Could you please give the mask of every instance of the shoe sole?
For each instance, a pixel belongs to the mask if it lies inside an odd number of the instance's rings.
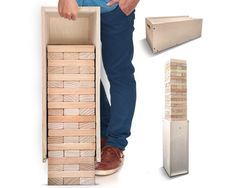
[[[119,167],[114,169],[108,170],[95,170],[95,175],[98,176],[105,176],[113,174],[117,172],[118,170],[119,172],[119,170],[122,166],[123,165],[123,161],[122,161]]]

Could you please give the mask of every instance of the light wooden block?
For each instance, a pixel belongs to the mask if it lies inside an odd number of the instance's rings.
[[[91,88],[95,87],[95,82],[93,81],[80,81],[79,83],[79,87],[82,88]]]
[[[80,86],[80,82],[78,81],[64,81],[64,88],[79,88]]]
[[[95,129],[96,125],[95,122],[87,122],[89,123],[85,122],[87,123],[80,123],[80,129]]]
[[[68,95],[66,94],[71,95],[86,95],[95,94],[95,88],[48,88],[48,94],[63,94]]]
[[[78,177],[70,177],[68,178],[64,178],[64,185],[76,185],[80,184],[80,178]]]
[[[79,95],[64,95],[63,101],[66,102],[79,102]],[[86,101],[81,101],[84,102]]]
[[[50,165],[49,163],[48,167],[48,171],[63,171],[64,170],[63,165]]]
[[[79,115],[79,109],[64,109],[64,115]]]
[[[81,157],[94,157],[95,155],[95,150],[81,150],[80,153]]]
[[[70,136],[65,136],[64,139],[64,143],[78,143],[80,139],[79,138],[78,136],[72,136],[74,137]]]
[[[62,102],[64,98],[63,99],[63,95],[48,95],[48,102]]]
[[[65,66],[64,69],[64,74],[77,74],[81,71],[79,71],[79,67],[77,66]]]
[[[95,48],[94,45],[49,45],[47,49],[48,49],[48,52],[94,52]]]
[[[80,170],[85,171],[91,171],[95,169],[95,165],[93,164],[81,164],[79,165],[80,169]]]
[[[74,165],[76,164],[72,165],[68,164],[70,165],[64,165],[64,171],[76,171],[80,170],[79,165]]]
[[[64,156],[64,155],[63,151],[48,151],[48,157],[53,158],[60,158]]]
[[[96,117],[92,115],[93,116],[88,115],[86,116],[48,116],[48,122],[51,123],[55,123],[59,122],[66,123],[75,123],[79,122],[77,123],[88,122],[95,122],[96,118]]]
[[[95,79],[95,78],[94,74],[48,74],[48,79],[49,81],[53,80],[58,81],[68,81],[72,80],[77,81],[94,81]]]
[[[48,123],[48,129],[63,129],[63,125],[64,127],[63,123]]]
[[[95,143],[95,136],[80,136],[79,138],[79,142],[82,143]]]
[[[75,109],[82,108],[95,108],[95,102],[48,102],[48,107],[49,109],[54,108],[71,108]]]
[[[156,53],[160,52],[167,49],[178,45],[191,40],[201,37],[202,23],[202,19],[190,18],[192,17],[186,16],[177,16],[173,17],[150,17],[146,18],[146,38],[153,52]]]
[[[92,154],[92,150],[94,154],[95,152],[94,153],[95,148],[95,144],[93,143],[64,143],[62,144],[48,144],[48,150],[54,151],[63,150],[84,150],[83,152],[81,151],[81,156],[86,156],[90,157],[91,156],[95,156],[93,155]]]
[[[68,157],[58,158],[48,158],[48,164],[58,165],[63,164],[63,165],[68,164],[94,164],[95,159],[93,158],[95,157],[82,157],[76,156],[74,157],[70,156],[66,156]],[[65,156],[66,154],[66,152],[70,154],[71,154],[72,150],[68,151],[65,151]],[[76,152],[80,152],[78,151],[76,150]]]
[[[95,115],[95,109],[89,108],[82,108],[79,110],[79,114],[82,115]]]
[[[48,115],[51,116],[63,116],[64,114],[64,110],[62,109],[49,109],[48,111]]]
[[[49,130],[48,132],[48,136],[95,136],[96,133],[94,129],[75,129],[77,130],[71,129],[64,129],[60,130]]]
[[[49,176],[48,181],[48,185],[63,185],[63,178],[58,177],[60,178],[50,178]]]
[[[48,58],[47,56],[48,60],[62,60],[63,58],[63,53],[59,52],[49,52],[48,54]]]
[[[95,178],[80,178],[80,184],[83,185],[91,185],[95,184]]]
[[[79,123],[64,123],[64,129],[79,129]]]
[[[65,52],[64,55],[64,60],[75,60],[79,59],[79,53],[73,52]]]
[[[83,74],[94,74],[95,73],[95,69],[94,66],[81,66],[80,69],[80,73]]]
[[[63,81],[48,81],[48,87],[51,88],[63,88]]]
[[[63,74],[64,70],[63,72],[63,67],[48,67],[48,73],[51,74]]]
[[[80,52],[78,56],[80,56],[77,58],[82,59],[86,59],[84,60],[89,59],[95,59],[95,54],[90,52],[81,52],[81,54]]]
[[[95,66],[95,61],[93,60],[48,60],[48,66],[58,66],[65,67],[69,66],[72,67],[70,66],[74,67],[77,66],[75,67],[88,66]]]
[[[65,151],[65,157],[80,157],[80,151],[78,150],[67,150],[69,151]]]
[[[52,144],[56,143],[54,144],[60,143],[64,143],[64,137],[62,136],[52,136],[54,137],[49,136],[48,139],[48,144]]]
[[[79,101],[84,102],[91,102],[95,101],[95,96],[93,95],[79,95]]]

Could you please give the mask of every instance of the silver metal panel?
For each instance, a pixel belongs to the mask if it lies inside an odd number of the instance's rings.
[[[174,121],[164,120],[163,123],[163,166],[167,173],[170,177],[178,175],[180,175],[188,173],[188,129],[189,131],[188,125],[188,121]]]

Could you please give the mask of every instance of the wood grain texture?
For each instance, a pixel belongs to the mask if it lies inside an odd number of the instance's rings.
[[[49,109],[54,108],[68,108],[72,109],[85,108],[89,108],[90,110],[90,108],[94,109],[95,107],[95,102],[48,102],[48,107]]]
[[[88,152],[95,149],[95,144],[93,143],[63,143],[61,144],[48,144],[48,150],[51,151],[66,150],[81,150],[85,149]],[[82,155],[81,153],[81,156],[85,156],[87,155]],[[88,155],[86,156],[90,156],[92,155]]]
[[[89,66],[94,67],[95,63],[94,65],[94,60],[48,60],[48,66],[54,66],[59,67],[57,66],[68,67],[66,66],[72,67],[70,66],[74,67],[77,66],[75,67]]]
[[[55,123],[59,122],[66,123],[70,123],[85,122],[95,122],[95,116],[49,116],[48,118],[48,122],[51,123]]]
[[[48,175],[50,178],[53,178],[70,177],[68,178],[73,177],[93,177],[95,176],[94,172],[95,173],[94,171],[50,171],[49,170]]]
[[[48,60],[62,60],[63,58],[63,53],[59,52],[49,52],[48,55]]]
[[[63,178],[61,177],[56,178],[52,178],[48,177],[48,185],[63,185]]]
[[[48,78],[49,82],[51,80],[59,81],[70,80],[94,80],[95,78],[93,74],[48,74]]]
[[[60,130],[48,130],[48,136],[94,136],[95,134],[95,130],[93,129],[75,129],[77,130],[71,129],[64,129]]]
[[[79,95],[62,95],[64,96],[63,99],[64,102],[79,102]],[[80,101],[83,102],[87,102],[85,101]]]
[[[48,45],[47,49],[49,53],[50,52],[94,52],[95,48],[95,46],[93,45]]]
[[[78,95],[76,94],[81,95],[79,94],[83,95],[86,95],[95,94],[95,88],[48,88],[48,94],[65,94]]]
[[[80,177],[67,177],[69,178],[64,178],[64,185],[76,185],[80,184]]]
[[[83,164],[81,163],[89,164],[93,164],[95,160],[94,157],[64,157],[62,158],[48,158],[48,164]],[[68,152],[70,151],[67,151],[64,153]]]
[[[54,144],[60,143],[64,143],[64,137],[62,136],[52,136],[54,137],[49,136],[48,139],[48,144],[52,144],[56,143]]]
[[[80,179],[80,184],[83,185],[91,185],[95,184],[95,178],[93,177],[91,178],[83,177],[81,178]]]

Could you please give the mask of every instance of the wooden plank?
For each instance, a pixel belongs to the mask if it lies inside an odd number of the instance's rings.
[[[79,127],[79,123],[64,123],[64,129],[78,129]]]
[[[95,115],[95,109],[93,108],[80,108],[79,111],[79,115]]]
[[[80,123],[79,125],[81,130],[82,129],[95,129],[96,125],[96,123],[94,122],[84,122],[86,123]]]
[[[78,74],[80,71],[79,67],[75,66],[65,66],[64,68],[63,66],[64,74]]]
[[[64,114],[65,116],[70,115],[74,115],[72,116],[76,115],[79,115],[79,109],[64,109]]]
[[[95,94],[95,88],[48,88],[48,94],[72,94],[70,95],[79,94],[84,95]]]
[[[63,88],[63,81],[49,81],[47,82],[48,84],[48,88]]]
[[[95,160],[94,157],[64,157],[62,158],[48,158],[48,164],[80,164],[84,163],[89,164],[93,164]],[[67,150],[66,152],[68,152]]]
[[[79,102],[79,95],[64,95],[63,101],[66,102]],[[87,101],[83,101],[81,102],[85,102]]]
[[[49,109],[54,108],[95,108],[95,102],[48,102],[48,107]]]
[[[80,52],[79,55],[79,59],[95,59],[95,53],[87,52]]]
[[[79,139],[80,140],[78,136],[64,136],[64,143],[79,143]]]
[[[59,122],[70,123],[85,122],[95,122],[95,116],[49,116],[48,118],[48,122],[51,123],[56,122],[54,123]]]
[[[81,158],[82,157],[94,157],[95,155],[95,150],[87,150],[87,148],[85,149],[80,151]]]
[[[60,143],[64,143],[64,137],[62,136],[51,136],[53,137],[49,136],[48,139],[48,143],[51,144],[57,143],[55,144]]]
[[[49,177],[48,180],[48,185],[63,185],[63,178],[62,177],[52,178]]]
[[[64,110],[62,109],[48,109],[48,116],[63,116],[64,114]]]
[[[95,82],[93,81],[79,81],[79,87],[82,88],[91,88],[95,87]]]
[[[95,169],[95,165],[93,164],[80,164],[79,167],[81,171],[91,171]]]
[[[83,185],[91,185],[95,184],[95,178],[94,177],[90,178],[83,177],[81,178],[80,179],[80,184]]]
[[[81,74],[94,74],[95,72],[95,67],[93,66],[84,66],[80,67],[80,70],[79,70]]]
[[[91,136],[95,135],[95,130],[93,129],[76,129],[78,130],[70,129],[65,129],[67,130],[63,129],[65,130],[49,130],[48,133],[49,136]]]
[[[79,101],[84,102],[91,102],[95,101],[95,96],[93,95],[79,95]]]
[[[49,170],[48,175],[50,178],[65,177],[93,177],[95,176],[95,172],[93,171],[50,171]]]
[[[77,81],[64,81],[64,88],[79,88],[80,86],[79,82],[80,83],[81,82]]]
[[[64,126],[63,123],[60,122],[58,123],[59,122],[51,123],[49,121],[48,125],[48,129],[63,129]],[[50,116],[48,117],[52,117],[54,116]]]
[[[50,52],[94,52],[95,48],[95,46],[93,45],[48,45],[47,47],[47,51]]]
[[[79,53],[73,52],[65,52],[64,55],[64,60],[78,60],[79,58]]]
[[[68,165],[64,165],[64,171],[78,171],[80,168],[78,164],[71,164],[73,165],[69,164]]]
[[[59,158],[63,157],[64,153],[65,152],[61,151],[55,150],[57,151],[48,151],[48,157],[51,158]]]
[[[95,143],[95,138],[96,140],[95,136],[80,136],[79,138],[79,142],[82,143]]]
[[[59,52],[51,52],[47,53],[47,56],[48,60],[62,60],[63,58],[63,53]]]
[[[71,177],[73,178],[69,177],[68,178],[64,178],[64,185],[80,185],[80,177]]]
[[[51,66],[57,66],[55,67],[60,66],[65,67],[67,66],[72,67],[70,66],[75,67],[90,66],[94,67],[94,60],[89,60],[89,59],[87,60],[48,60],[48,64],[49,68]]]
[[[52,80],[60,81],[65,80],[93,80],[95,79],[93,74],[48,74],[48,79],[49,81]]]
[[[63,171],[63,165],[48,165],[48,171]],[[86,163],[86,165],[87,165],[87,164]]]
[[[64,151],[65,158],[66,157],[80,157],[80,151],[78,150],[67,150],[69,151]]]
[[[64,72],[64,71],[63,67],[48,67],[48,74],[63,74]]]
[[[94,151],[95,147],[95,144],[93,143],[65,143],[61,144],[48,144],[48,150],[51,151],[66,150],[86,149],[87,151],[88,153],[88,151],[93,149]],[[84,154],[83,156],[85,156]]]
[[[64,95],[48,95],[48,101],[51,102],[62,102],[64,97],[62,96]]]

